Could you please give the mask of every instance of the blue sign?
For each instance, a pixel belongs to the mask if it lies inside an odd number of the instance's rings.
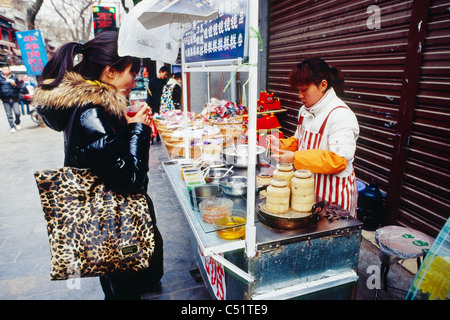
[[[209,21],[194,21],[192,30],[187,32],[184,37],[185,43],[185,60],[187,63],[208,61],[221,60],[230,60],[240,58],[244,58],[247,54],[247,40],[246,27],[248,7],[248,0],[229,0],[225,1],[219,0],[212,0],[210,4],[218,10],[218,15],[217,19]]]
[[[23,62],[27,70],[27,75],[39,76],[42,72],[48,60],[46,52],[44,43],[41,35],[40,30],[28,30],[30,31],[16,32],[16,37],[21,51],[22,57]]]

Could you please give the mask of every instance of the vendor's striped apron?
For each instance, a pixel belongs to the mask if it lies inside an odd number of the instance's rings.
[[[349,210],[352,216],[356,218],[356,212],[358,196],[356,178],[354,170],[350,176],[341,178],[335,175],[315,173],[315,193],[324,200],[334,204],[338,204],[345,210]],[[320,145],[322,140],[324,131],[331,112],[338,108],[345,108],[342,105],[331,110],[322,124],[318,133],[305,130],[302,124],[304,116],[300,115],[298,123],[299,127],[299,150],[320,149]]]

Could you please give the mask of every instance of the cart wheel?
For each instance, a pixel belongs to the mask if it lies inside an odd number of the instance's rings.
[[[32,121],[38,124],[39,124],[39,114],[38,116],[37,111],[38,110],[34,109],[30,112],[30,116],[32,120]]]

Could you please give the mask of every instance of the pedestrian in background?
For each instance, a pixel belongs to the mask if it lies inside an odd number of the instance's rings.
[[[99,278],[106,299],[140,299],[141,294],[159,288],[160,280],[163,274],[163,241],[157,227],[153,204],[147,194],[149,162],[149,154],[151,130],[149,126],[152,119],[150,107],[145,103],[140,111],[131,117],[124,112],[127,107],[127,97],[135,85],[134,78],[140,70],[140,59],[127,56],[120,57],[117,52],[117,31],[105,31],[84,44],[73,42],[63,45],[45,67],[39,80],[33,101],[38,107],[38,112],[49,127],[57,131],[64,131],[65,160],[64,166],[89,169],[97,175],[107,187],[122,193],[145,193],[154,227],[155,250],[149,262],[149,267],[143,271],[109,274]],[[77,54],[82,60],[74,66],[74,58]]]
[[[164,86],[166,85],[170,70],[167,66],[162,66],[159,70],[158,74],[154,77],[149,80],[148,87],[148,93],[147,104],[151,107],[153,114],[159,114],[160,110],[161,98]],[[156,136],[157,141],[161,141],[159,135]]]
[[[175,73],[167,83],[164,87],[163,92],[161,97],[161,101],[160,112],[164,112],[173,110],[180,109],[181,104],[182,92],[181,84],[182,82],[181,73]]]
[[[9,66],[4,66],[1,68],[0,81],[0,97],[3,103],[5,111],[10,127],[10,132],[13,133],[17,130],[21,130],[20,109],[19,98],[19,94],[21,87],[19,81],[16,76],[12,74]],[[15,120],[13,114],[14,112]]]
[[[27,114],[28,116],[30,113],[30,105],[34,94],[35,84],[27,77],[29,76],[24,76],[20,81],[22,87],[21,88],[19,94],[20,103],[22,114],[23,115]],[[26,106],[26,112],[24,107],[24,106]]]

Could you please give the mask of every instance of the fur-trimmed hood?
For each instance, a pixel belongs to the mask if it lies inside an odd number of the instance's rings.
[[[38,106],[39,113],[50,127],[58,131],[62,131],[67,124],[69,116],[73,112],[74,108],[84,107],[90,105],[103,108],[110,114],[119,118],[122,118],[122,112],[127,106],[127,101],[125,96],[112,86],[104,82],[85,80],[80,74],[73,72],[68,72],[58,86],[52,89],[48,90],[38,87],[35,91],[33,99],[33,104]]]

